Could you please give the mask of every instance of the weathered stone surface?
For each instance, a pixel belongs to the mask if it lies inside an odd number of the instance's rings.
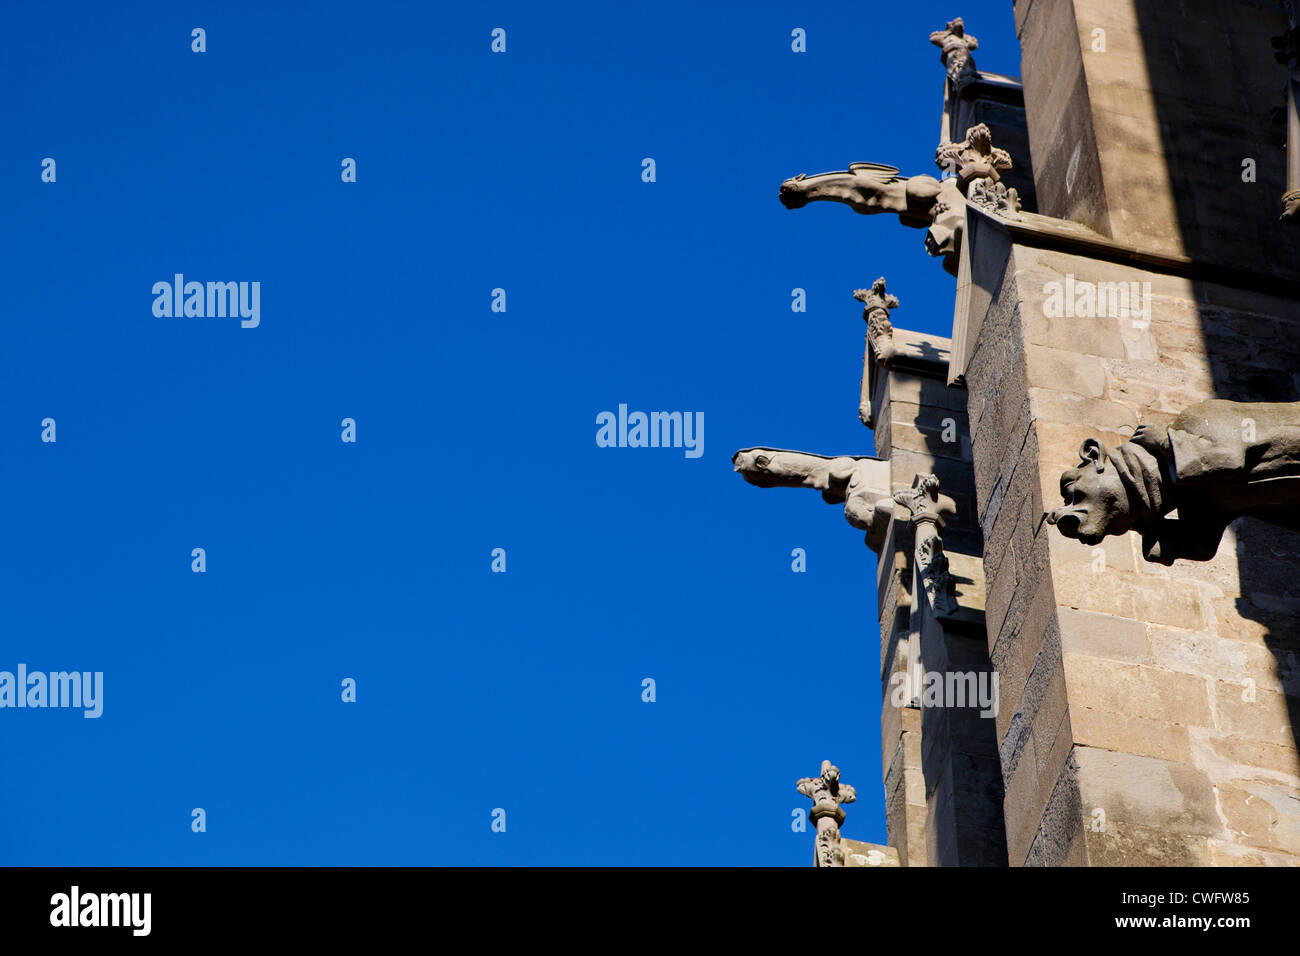
[[[1152,757],[1184,763],[1194,763],[1188,727],[1157,719],[1145,718],[1095,709],[1084,706],[1071,708],[1071,723],[1075,742],[1083,746]]]
[[[1222,835],[1223,826],[1217,810],[1214,790],[1204,772],[1186,764],[1150,757],[1079,746],[1075,748],[1074,758],[1078,766],[1081,797],[1084,808],[1099,808],[1104,810],[1106,834],[1124,827],[1142,827],[1154,831],[1206,837]],[[1094,836],[1089,832],[1090,856]]]
[[[1106,386],[1105,368],[1100,359],[1045,346],[1030,345],[1025,348],[1027,374],[1030,382],[1053,382],[1058,390],[1077,393],[1082,396],[1097,398],[1103,396]]]
[[[1098,399],[1087,398],[1076,393],[1050,387],[1046,388],[1029,388],[1028,393],[1034,418],[1043,421],[1072,425],[1085,421],[1098,428],[1120,435],[1126,430],[1130,433],[1139,423],[1138,413],[1130,406]]]
[[[901,865],[899,851],[891,846],[875,844],[841,837],[841,843],[845,853],[845,867],[898,867]]]
[[[1218,786],[1219,805],[1226,829],[1248,845],[1300,855],[1300,796],[1293,785],[1287,786],[1272,780],[1255,779],[1236,781],[1232,784]]]
[[[1295,749],[1295,732],[1293,728],[1293,714],[1300,711],[1300,699],[1241,682],[1218,681],[1214,683],[1215,726],[1223,732]]]
[[[1293,792],[1300,791],[1300,759],[1294,746],[1270,744],[1259,740],[1236,736],[1204,735],[1198,745],[1208,749],[1216,756],[1229,763],[1235,770],[1243,772],[1267,772],[1273,775],[1273,780],[1286,780]],[[1291,803],[1292,811],[1300,809]]]
[[[1026,108],[1031,120],[1029,128],[1040,213],[1065,219],[1074,219],[1109,235],[1109,216],[1102,181],[1102,166],[1092,122],[1080,34],[1072,3],[1037,3],[1016,3],[1017,30],[1022,46],[1022,71]]]
[[[1209,837],[1186,833],[1180,830],[1137,826],[1121,823],[1108,823],[1105,832],[1085,831],[1089,866],[1126,866],[1171,867],[1204,866],[1210,863]]]
[[[1059,773],[1051,783],[1050,794],[1045,801],[1037,795],[1034,804],[1043,807],[1041,819],[1023,855],[1011,851],[1010,860],[1012,865],[1037,866],[1081,865],[1088,862],[1084,847],[1083,806],[1076,762],[1073,749]]]
[[[1206,679],[1149,666],[1068,653],[1063,655],[1066,681],[1072,708],[1081,707],[1189,726],[1214,727]]]
[[[1209,854],[1208,865],[1219,867],[1251,867],[1296,866],[1298,861],[1294,855],[1265,851],[1223,840],[1210,839],[1209,844]]]
[[[1034,593],[1033,599],[1015,605],[1018,610],[1024,608],[1025,614],[1018,624],[1004,627],[991,652],[991,660],[999,675],[1000,704],[997,724],[1000,741],[1006,739],[1014,714],[1030,709],[1024,699],[1030,674],[1037,668],[1049,670],[1059,661],[1060,647],[1052,627],[1052,619],[1057,610],[1050,587]]]
[[[1134,663],[1150,663],[1152,659],[1144,623],[1130,619],[1060,607],[1057,612],[1063,652]]]
[[[1160,667],[1211,679],[1244,681],[1250,676],[1259,681],[1270,681],[1274,657],[1263,646],[1222,639],[1210,633],[1194,632],[1152,625],[1147,628],[1151,662]]]

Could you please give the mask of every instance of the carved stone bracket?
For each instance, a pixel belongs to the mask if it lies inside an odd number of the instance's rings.
[[[846,817],[841,805],[856,801],[856,790],[851,786],[840,782],[838,769],[828,760],[823,760],[819,777],[801,778],[796,784],[797,791],[813,800],[813,805],[808,815],[816,827],[816,836],[814,860],[814,866],[845,866],[845,858],[839,829]]]

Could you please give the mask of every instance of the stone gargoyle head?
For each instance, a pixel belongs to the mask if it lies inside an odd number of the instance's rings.
[[[1106,535],[1122,535],[1131,530],[1141,533],[1144,559],[1168,565],[1177,559],[1208,561],[1215,556],[1227,525],[1244,515],[1300,532],[1300,402],[1246,403],[1210,398],[1181,411],[1168,427],[1140,424],[1131,439],[1111,449],[1091,437],[1080,446],[1080,464],[1062,473],[1060,486],[1064,504],[1045,517],[1064,535],[1094,546]]]
[[[843,504],[845,519],[853,526],[867,532],[866,544],[878,553],[892,519],[893,509],[887,461],[863,456],[823,456],[781,449],[758,447],[737,451],[733,457],[733,468],[748,482],[759,487],[808,487],[821,491],[823,500],[829,504]]]
[[[1079,448],[1080,464],[1062,473],[1060,487],[1064,505],[1050,513],[1046,520],[1067,537],[1077,539],[1088,545],[1096,545],[1105,536],[1123,534],[1132,529],[1139,516],[1136,512],[1147,510],[1135,508],[1129,489],[1122,476],[1129,472],[1110,461],[1117,453],[1107,449],[1097,438],[1087,438]]]

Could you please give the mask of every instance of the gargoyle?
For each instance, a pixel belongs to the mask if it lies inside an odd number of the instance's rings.
[[[1187,408],[1167,429],[1140,425],[1132,439],[1110,450],[1094,437],[1082,442],[1079,465],[1062,473],[1060,490],[1065,504],[1046,517],[1066,536],[1094,546],[1106,535],[1121,535],[1131,530],[1139,531],[1146,560],[1169,565],[1178,558],[1203,561],[1214,558],[1227,525],[1237,517],[1248,516],[1300,531],[1300,403],[1240,403],[1212,398]],[[1177,518],[1165,517],[1177,509]]]
[[[893,515],[893,500],[890,493],[888,462],[877,458],[843,456],[829,457],[792,451],[759,447],[741,450],[732,455],[733,467],[748,482],[760,487],[808,487],[820,490],[824,501],[830,504],[844,504],[845,519],[853,526],[867,532],[865,541],[873,551],[880,552]]]
[[[787,209],[797,209],[813,201],[838,201],[865,215],[894,213],[903,225],[927,230],[925,244],[930,256],[942,256],[944,270],[956,276],[965,218],[966,197],[973,185],[990,179],[981,196],[1013,165],[1009,153],[992,145],[990,129],[983,123],[969,129],[963,142],[941,144],[936,152],[936,164],[953,174],[941,180],[925,175],[902,177],[896,167],[872,163],[853,163],[844,171],[795,176],[782,182],[778,196]],[[1012,195],[1010,202],[1018,209],[1018,200]],[[997,210],[997,203],[988,206]]]
[[[845,171],[821,173],[811,176],[802,174],[784,181],[780,186],[779,199],[789,209],[796,209],[814,201],[832,201],[844,203],[863,215],[895,213],[903,225],[927,230],[926,247],[931,256],[942,256],[945,270],[956,276],[961,234],[965,217],[964,198],[955,179],[940,180],[927,175],[903,178],[896,167],[872,163],[854,163]]]

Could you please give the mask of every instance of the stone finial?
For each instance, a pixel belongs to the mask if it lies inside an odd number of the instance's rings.
[[[890,320],[891,310],[899,307],[899,299],[886,291],[886,279],[882,276],[874,282],[870,289],[860,289],[853,291],[854,298],[864,303],[863,317],[867,324],[868,354],[874,350],[876,363],[888,368],[894,354],[892,339],[893,328]],[[864,382],[867,377],[864,369]]]
[[[1012,159],[1007,151],[993,146],[991,130],[986,124],[980,123],[968,129],[966,139],[955,143],[942,143],[936,148],[935,162],[944,172],[956,174],[959,189],[963,195],[967,195],[971,183],[980,179],[989,179],[996,183],[1000,178],[1000,172],[1012,169]]]
[[[977,37],[966,34],[963,20],[959,17],[947,23],[944,30],[931,32],[929,41],[940,48],[940,58],[946,69],[948,78],[954,88],[958,92],[977,75],[972,52],[979,47]]]
[[[856,788],[840,782],[839,769],[828,760],[823,760],[820,776],[800,779],[796,785],[797,791],[813,800],[813,806],[809,814],[817,829],[814,860],[816,866],[845,866],[845,856],[841,843],[839,828],[845,819],[845,813],[841,805],[856,801]]]

